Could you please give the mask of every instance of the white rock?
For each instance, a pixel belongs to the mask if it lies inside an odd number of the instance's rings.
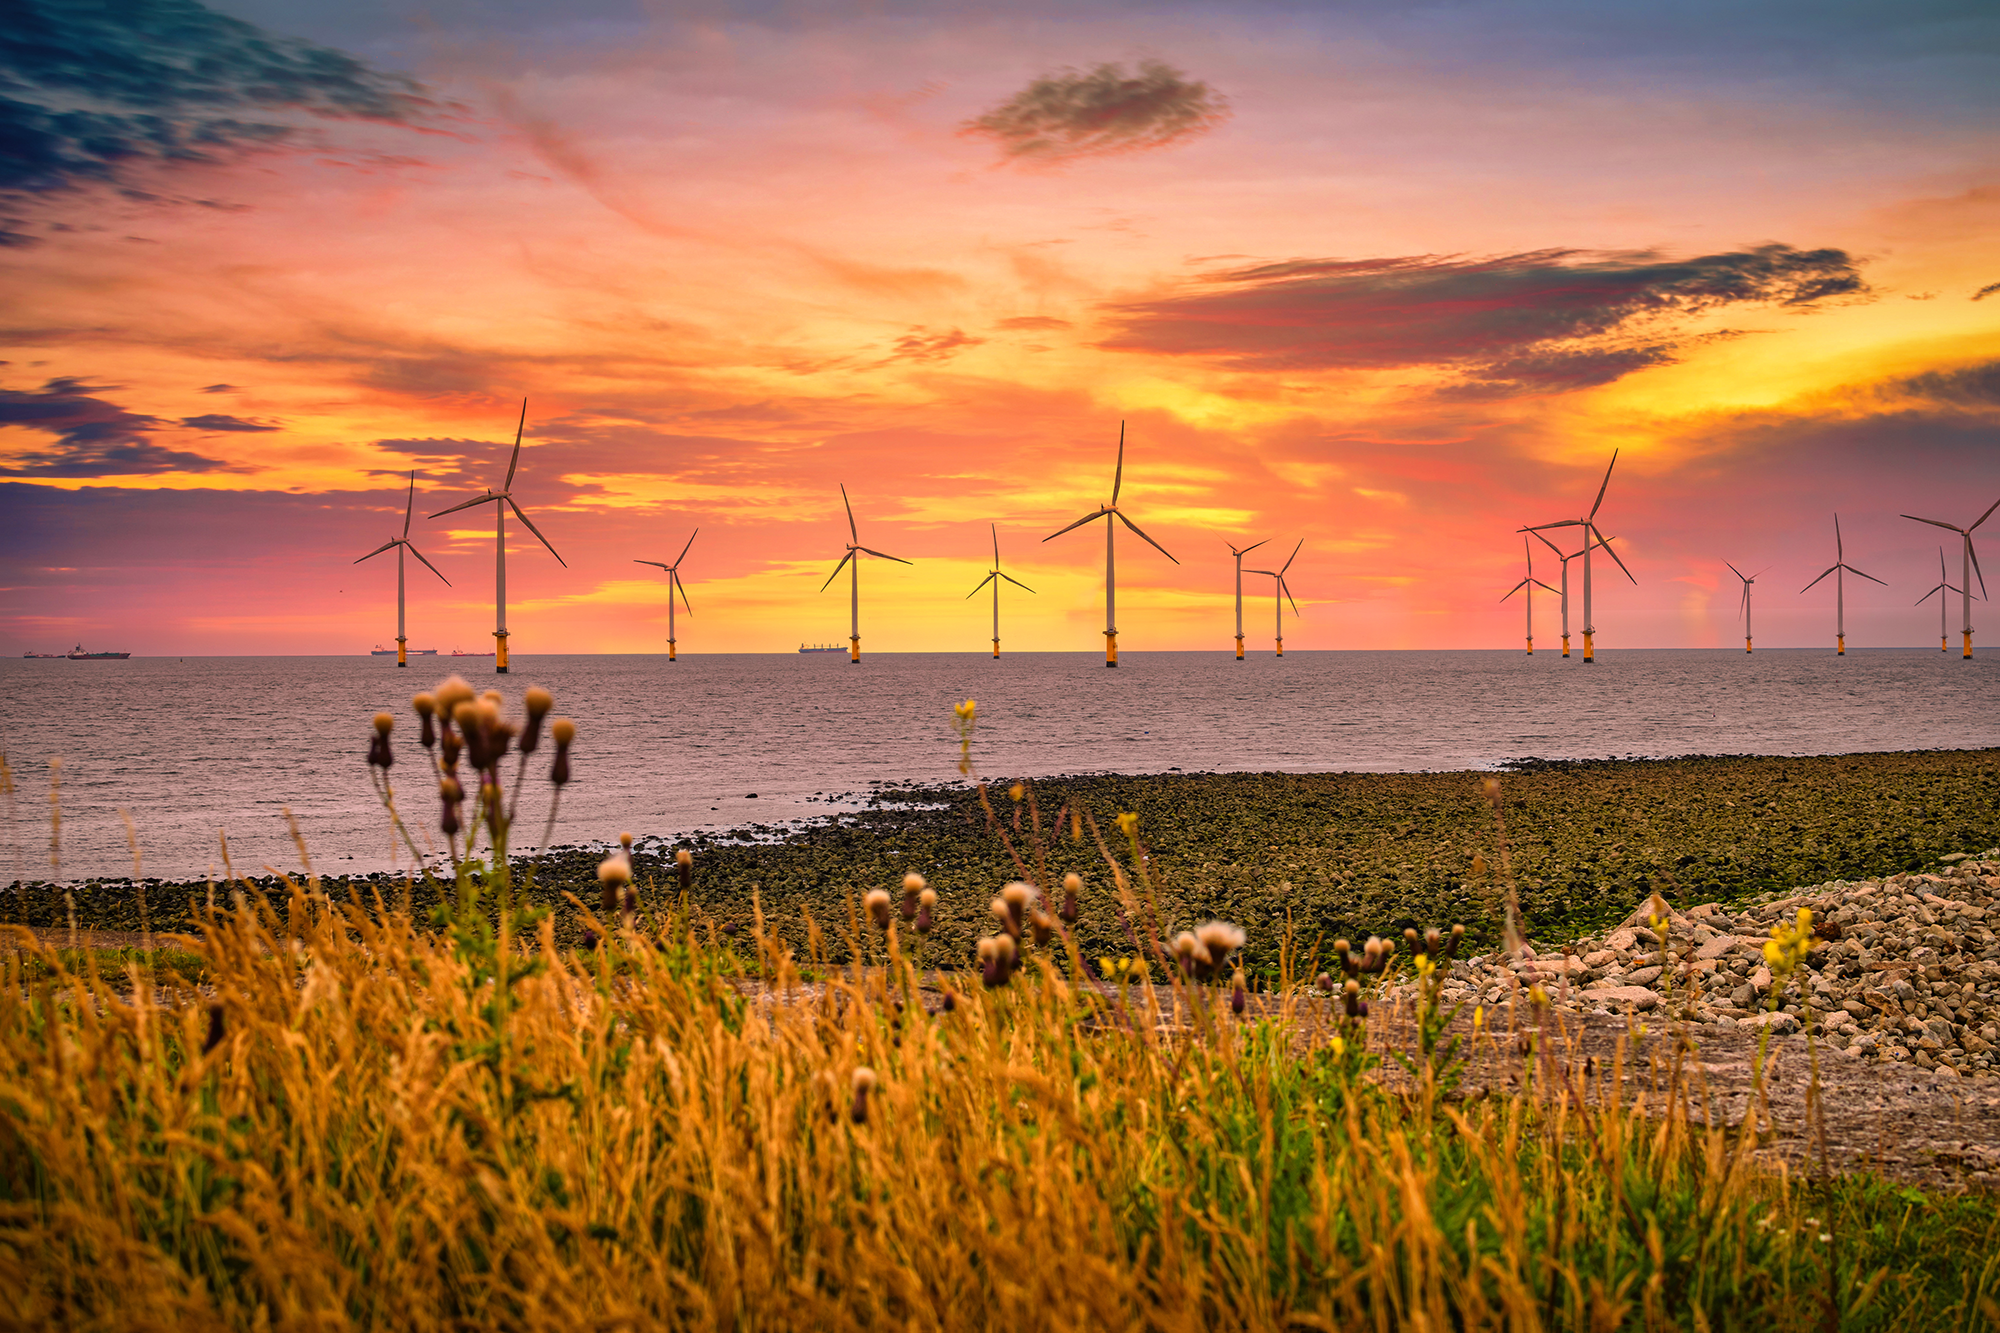
[[[1792,1015],[1779,1011],[1744,1017],[1737,1020],[1738,1027],[1749,1029],[1766,1028],[1778,1035],[1787,1035],[1798,1031],[1800,1026],[1797,1018]]]
[[[1643,986],[1629,985],[1588,987],[1582,994],[1591,1002],[1621,1009],[1628,1005],[1640,1011],[1647,1011],[1657,1007],[1660,998],[1657,993]]]

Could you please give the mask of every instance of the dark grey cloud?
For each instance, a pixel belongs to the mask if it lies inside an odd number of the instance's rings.
[[[1900,380],[1894,387],[1906,394],[1945,406],[1964,409],[1985,410],[2000,408],[2000,361],[1989,361],[1984,363],[1955,369],[1927,372]]]
[[[242,432],[269,432],[279,430],[278,426],[260,423],[227,414],[211,413],[181,419],[180,424],[185,427],[209,431]]]
[[[1473,391],[1559,391],[1608,382],[1640,368],[1668,363],[1685,340],[1672,328],[1676,320],[1728,306],[1812,307],[1824,301],[1868,295],[1855,261],[1843,251],[1770,244],[1747,250],[1678,260],[1650,252],[1600,253],[1555,249],[1483,259],[1425,256],[1359,260],[1301,259],[1219,271],[1150,299],[1111,305],[1109,348],[1215,358],[1239,368],[1263,370],[1440,366],[1465,372]]]
[[[0,476],[79,477],[235,470],[222,461],[161,446],[149,437],[161,424],[158,417],[131,412],[99,396],[110,388],[64,377],[50,380],[38,391],[0,390],[0,428],[17,427],[54,436],[54,447],[10,454],[0,459]]]
[[[2000,291],[2000,281],[1984,286],[1973,294],[1970,299],[1975,302]]]
[[[238,387],[224,383],[219,383],[203,387],[200,392],[211,394],[233,391]]]
[[[118,179],[123,169],[142,163],[206,162],[300,138],[299,117],[415,124],[439,109],[415,82],[379,71],[331,47],[274,35],[191,0],[0,0],[0,192],[39,194]]]
[[[1181,70],[1149,59],[1130,72],[1117,63],[1103,63],[1088,71],[1070,69],[1037,79],[1001,105],[963,124],[962,133],[994,141],[1007,161],[1052,164],[1163,147],[1206,133],[1228,117],[1228,100],[1203,82],[1189,80]]]
[[[949,359],[962,349],[982,344],[985,339],[969,335],[955,327],[946,332],[934,334],[917,327],[894,341],[891,354],[887,361],[903,361],[935,362]]]

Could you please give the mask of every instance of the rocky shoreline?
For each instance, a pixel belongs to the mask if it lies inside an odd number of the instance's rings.
[[[1442,991],[1446,1005],[1497,1005],[1538,984],[1553,1005],[1579,1014],[1648,1015],[1715,1028],[1770,1029],[1778,1036],[1809,1028],[1832,1049],[1852,1058],[1906,1064],[1941,1076],[2000,1077],[2000,883],[2000,849],[1945,855],[1936,871],[1836,882],[1758,897],[1733,909],[1712,902],[1677,910],[1649,897],[1619,926],[1558,948],[1527,945],[1517,961],[1496,952],[1453,962]],[[1771,973],[1763,952],[1774,928],[1792,923],[1801,907],[1810,910],[1815,932],[1807,958],[1771,1008]],[[1391,987],[1384,998],[1408,1003],[1414,996],[1408,981]]]

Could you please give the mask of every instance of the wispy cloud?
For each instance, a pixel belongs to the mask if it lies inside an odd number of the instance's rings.
[[[256,422],[227,414],[212,413],[182,418],[179,423],[184,427],[206,431],[239,432],[270,432],[278,430],[278,426]]]
[[[0,455],[0,475],[63,478],[233,470],[225,462],[156,444],[148,435],[161,425],[159,417],[131,412],[97,395],[111,387],[87,384],[71,377],[50,380],[38,391],[0,390],[0,428],[15,426],[55,436],[55,447]]]
[[[439,108],[413,80],[373,69],[350,55],[315,43],[283,38],[190,0],[122,0],[114,5],[71,0],[16,0],[0,31],[0,193],[41,194],[116,179],[139,163],[212,162],[239,152],[298,139],[301,130],[287,115],[414,125]]]
[[[1361,260],[1301,259],[1219,271],[1159,297],[1109,307],[1119,327],[1103,345],[1114,349],[1217,358],[1239,368],[1265,370],[1442,366],[1466,372],[1474,383],[1556,391],[1607,382],[1637,369],[1671,361],[1680,342],[1673,321],[1736,304],[1802,308],[1868,291],[1855,262],[1845,251],[1770,244],[1755,249],[1676,260],[1650,252],[1600,254],[1559,248],[1480,259],[1422,256]]]
[[[1130,73],[1118,63],[1103,63],[1087,71],[1071,69],[1036,79],[1006,102],[962,125],[963,134],[993,140],[1007,161],[1052,164],[1160,148],[1204,134],[1228,118],[1228,100],[1203,82],[1189,80],[1183,72],[1160,61],[1146,60]]]

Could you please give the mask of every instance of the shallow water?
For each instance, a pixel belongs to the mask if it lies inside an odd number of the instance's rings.
[[[951,705],[969,696],[979,701],[975,757],[985,774],[1010,777],[1084,771],[1449,770],[1490,767],[1512,758],[1740,753],[1801,754],[2000,746],[2000,656],[1964,661],[1929,650],[1867,650],[1840,659],[1820,650],[1607,652],[1597,664],[1515,652],[1300,652],[1239,662],[1217,653],[1126,654],[1115,672],[1089,654],[883,654],[852,667],[841,655],[576,656],[518,658],[510,678],[473,663],[431,658],[400,672],[391,661],[364,657],[134,659],[123,662],[0,660],[0,748],[15,773],[0,878],[50,876],[49,757],[61,756],[61,878],[132,873],[121,807],[133,815],[149,876],[196,877],[220,866],[218,831],[226,831],[238,870],[298,865],[282,811],[291,809],[321,870],[373,870],[394,863],[389,830],[364,766],[369,716],[384,708],[399,715],[397,786],[414,828],[431,824],[429,784],[421,778],[407,696],[457,668],[479,689],[495,683],[514,701],[529,683],[547,686],[579,727],[574,770],[552,839],[559,843],[781,823],[848,807],[875,782],[957,780]],[[546,809],[538,761],[523,805],[522,838],[533,841]]]

